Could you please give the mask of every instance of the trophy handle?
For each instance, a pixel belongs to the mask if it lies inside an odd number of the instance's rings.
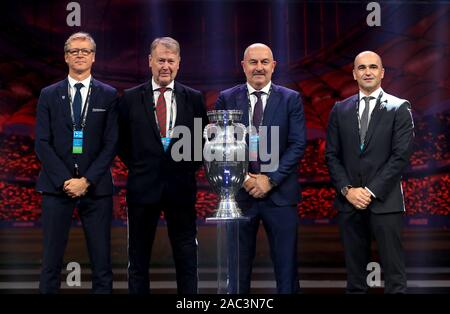
[[[208,142],[209,142],[208,132],[213,128],[216,128],[217,130],[217,126],[214,124],[209,124],[204,128],[203,135],[203,136],[207,143]]]
[[[238,138],[238,142],[243,143],[245,143],[245,139],[248,132],[247,133],[247,129],[245,125],[241,123],[234,123],[235,126],[238,127],[242,128],[243,132],[242,137],[240,140]]]

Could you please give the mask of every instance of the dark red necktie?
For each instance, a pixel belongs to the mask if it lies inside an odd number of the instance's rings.
[[[259,91],[256,91],[252,93],[257,97],[257,100],[254,107],[252,121],[254,127],[256,128],[257,132],[259,132],[259,128],[261,124],[263,117],[263,111],[262,96],[263,92]],[[252,173],[260,173],[260,168],[259,151],[257,155],[258,156],[256,161],[250,161],[249,164],[249,171]]]
[[[156,108],[156,113],[161,137],[166,137],[166,124],[167,116],[166,101],[164,95],[164,94],[168,89],[164,87],[162,87],[158,89],[160,93],[160,94],[157,101]]]
[[[262,99],[261,97],[263,92],[259,91],[256,91],[252,93],[257,97],[257,100],[254,107],[253,114],[253,120],[252,122],[258,131],[261,124],[263,116],[263,108]]]

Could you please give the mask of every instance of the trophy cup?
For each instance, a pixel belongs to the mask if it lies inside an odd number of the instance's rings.
[[[204,155],[205,173],[208,180],[213,189],[220,197],[220,202],[212,217],[207,218],[207,221],[214,221],[242,219],[243,218],[241,210],[238,206],[235,197],[237,191],[241,188],[247,172],[248,166],[248,150],[245,138],[247,131],[245,126],[239,122],[242,116],[242,110],[214,110],[208,112],[208,116],[210,123],[205,127],[203,135],[206,141],[204,149]]]

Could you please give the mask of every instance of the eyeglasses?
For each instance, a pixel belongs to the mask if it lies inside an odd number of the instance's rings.
[[[84,49],[72,49],[65,51],[68,53],[73,56],[79,55],[80,52],[82,56],[87,56],[93,52],[95,51],[91,49],[87,49],[83,48]]]

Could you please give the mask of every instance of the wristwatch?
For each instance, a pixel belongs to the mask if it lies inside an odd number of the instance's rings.
[[[346,185],[348,186],[344,186],[341,190],[341,193],[345,198],[346,196],[347,195],[350,188],[352,188],[352,186],[350,185]]]

